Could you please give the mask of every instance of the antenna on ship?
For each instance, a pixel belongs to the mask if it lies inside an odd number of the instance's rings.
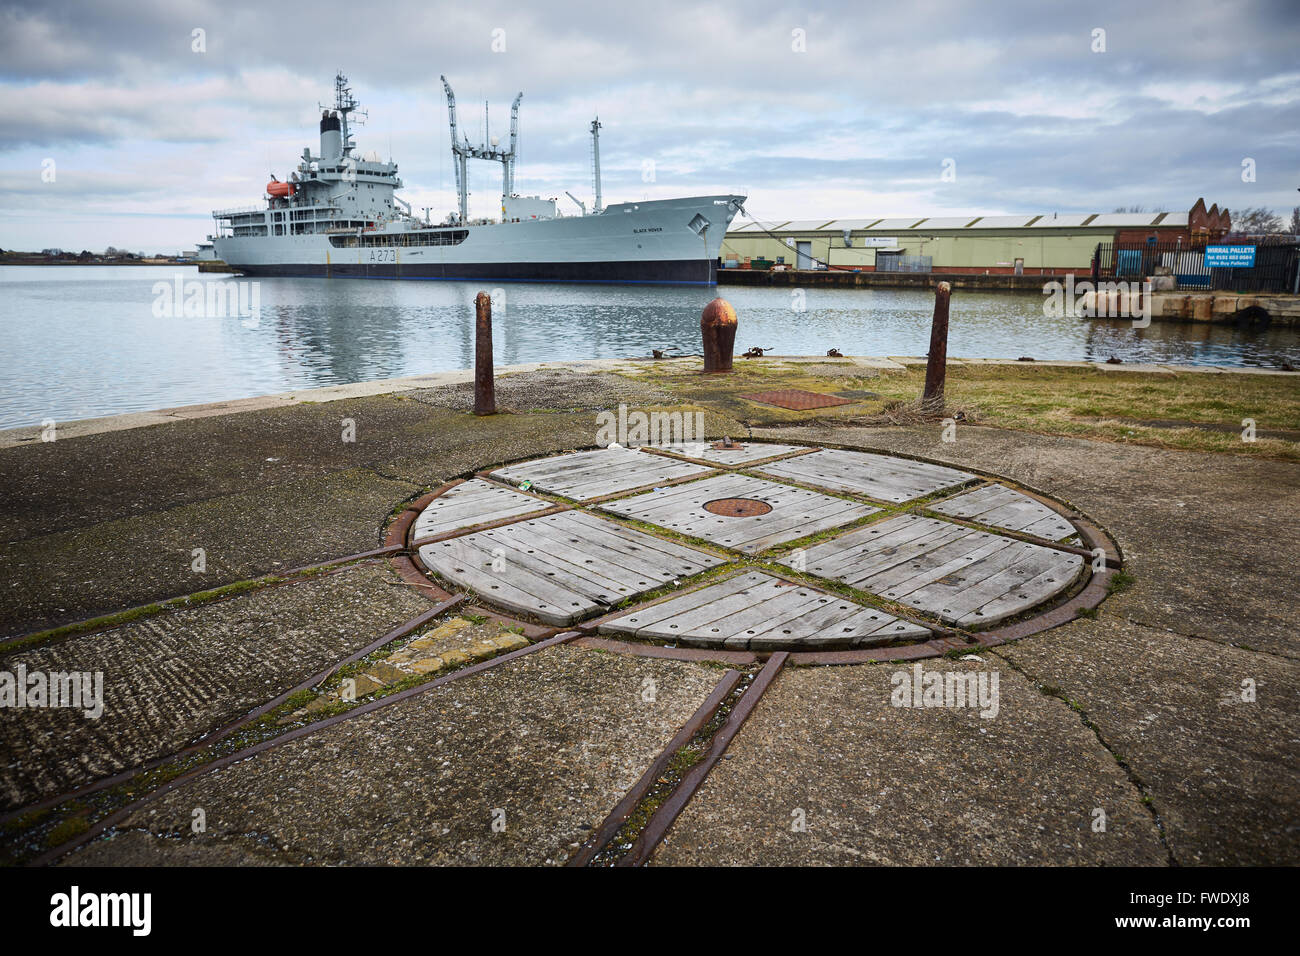
[[[355,146],[350,134],[350,124],[363,125],[368,113],[360,108],[348,85],[348,80],[341,70],[336,73],[335,82],[335,101],[332,108],[339,116],[341,127],[341,146],[342,156],[346,157]],[[357,117],[355,120],[351,120],[349,115],[355,113]],[[318,104],[323,111],[329,109],[323,105]]]
[[[591,124],[590,128],[592,139],[592,155],[593,179],[595,198],[593,214],[600,214],[603,210],[602,199],[600,166],[599,143],[599,131],[601,125],[597,116]]]

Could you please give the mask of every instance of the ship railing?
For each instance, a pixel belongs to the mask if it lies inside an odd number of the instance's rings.
[[[263,207],[254,205],[254,206],[239,207],[221,210],[215,210],[212,215],[215,219],[226,218],[237,215],[241,215],[261,212],[265,211]]]

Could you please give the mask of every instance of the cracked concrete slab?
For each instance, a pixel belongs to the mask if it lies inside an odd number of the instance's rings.
[[[380,546],[380,529],[395,504],[418,492],[419,485],[382,478],[366,470],[352,470],[194,503],[163,512],[88,525],[0,546],[0,560],[6,567],[12,586],[0,589],[0,635],[29,633],[94,616],[373,549]],[[203,549],[204,572],[194,572],[195,548]]]
[[[568,369],[542,369],[497,376],[494,389],[498,408],[522,412],[532,410],[561,411],[596,411],[613,408],[622,403],[632,406],[672,405],[681,400],[667,392],[621,375],[606,373],[592,373],[574,376]],[[474,407],[474,385],[472,381],[413,391],[408,396],[434,406],[469,412]]]
[[[995,652],[1082,709],[1109,746],[1129,764],[1162,819],[1173,856],[1181,865],[1294,865],[1300,855],[1300,745],[1300,662],[1130,623],[1117,615],[1104,612],[1097,621],[1083,621],[1000,648]],[[1242,700],[1245,680],[1253,681],[1254,702]]]
[[[884,665],[785,670],[778,677],[651,859],[655,865],[1160,865],[1168,861],[1155,824],[1121,768],[1068,707],[994,659],[978,664],[939,659],[923,663],[926,670],[999,673],[998,714],[986,719],[970,708],[892,706],[893,674],[910,666]],[[1106,812],[1106,833],[1093,832],[1094,809]]]
[[[192,781],[140,809],[110,838],[91,843],[65,860],[69,865],[298,864],[560,865],[591,833],[714,688],[723,672],[701,665],[627,657],[561,646],[550,648],[325,729]],[[189,824],[195,807],[206,810],[207,833],[195,837]]]
[[[365,467],[403,453],[410,445],[432,440],[442,428],[440,416],[427,407],[392,395],[319,404],[308,404],[172,422],[155,427],[70,438],[18,448],[0,449],[0,476],[5,488],[5,508],[0,517],[0,538],[8,542],[55,533],[100,522],[159,513],[223,496],[243,494],[254,488],[274,487]],[[351,441],[344,441],[345,419],[352,422]]]
[[[45,708],[8,709],[0,725],[0,746],[4,771],[0,778],[0,809],[10,809],[70,790],[172,752],[238,718],[429,608],[429,603],[404,586],[386,564],[373,562],[135,621],[113,629],[81,635],[0,657],[0,668],[13,674],[20,665],[30,672],[101,672],[103,711],[98,719],[88,719],[81,710]]]

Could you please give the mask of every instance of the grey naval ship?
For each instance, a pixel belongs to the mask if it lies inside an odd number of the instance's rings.
[[[335,77],[335,103],[322,109],[318,155],[305,147],[297,166],[283,181],[272,175],[263,205],[213,212],[218,227],[212,238],[217,258],[246,275],[397,278],[461,280],[715,284],[719,250],[729,224],[742,206],[745,196],[719,195],[602,205],[599,160],[599,119],[591,123],[594,205],[591,209],[568,193],[577,208],[571,216],[563,214],[556,199],[516,195],[514,188],[520,94],[512,105],[508,146],[487,134],[482,145],[473,145],[458,131],[454,93],[444,79],[459,208],[439,223],[418,216],[395,192],[402,187],[397,165],[369,151],[359,156],[349,130],[364,118],[342,72]],[[499,219],[468,219],[468,159],[501,163],[503,184]]]

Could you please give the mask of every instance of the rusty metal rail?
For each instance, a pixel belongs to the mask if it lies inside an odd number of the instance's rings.
[[[742,676],[742,671],[728,670],[715,688],[692,716],[673,737],[663,751],[611,812],[594,834],[565,865],[571,867],[584,867],[614,839],[628,818],[667,769],[674,756],[685,746],[707,725],[730,694],[734,691]]]
[[[739,699],[723,726],[712,739],[708,753],[688,771],[673,791],[654,813],[628,853],[618,861],[617,866],[643,866],[667,834],[672,825],[702,784],[786,662],[789,656],[788,652],[777,652],[770,657],[754,681]]]

